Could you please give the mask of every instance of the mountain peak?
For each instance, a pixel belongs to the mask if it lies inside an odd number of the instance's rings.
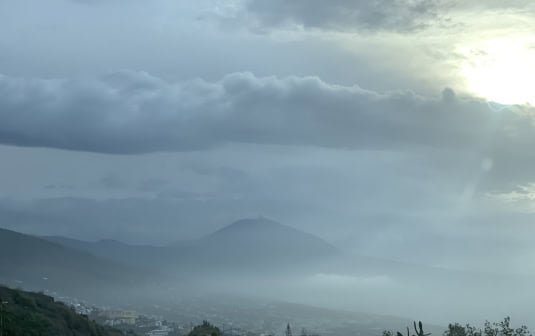
[[[204,246],[211,246],[221,253],[241,254],[245,253],[249,255],[261,255],[265,257],[277,255],[287,257],[301,257],[306,258],[316,256],[329,256],[337,253],[337,249],[322,239],[316,236],[286,225],[281,224],[268,218],[261,217],[259,218],[251,218],[239,220],[207,236],[200,240]]]
[[[227,226],[215,232],[214,234],[226,232],[237,231],[245,231],[268,230],[297,230],[287,226],[279,223],[271,219],[263,217],[256,218],[250,218],[242,219],[238,220]]]

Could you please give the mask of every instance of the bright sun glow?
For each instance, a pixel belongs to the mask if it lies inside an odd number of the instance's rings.
[[[460,49],[465,61],[462,67],[462,75],[466,81],[467,89],[472,93],[488,100],[503,104],[526,104],[535,105],[535,45],[533,40],[515,38],[484,40],[483,42]]]

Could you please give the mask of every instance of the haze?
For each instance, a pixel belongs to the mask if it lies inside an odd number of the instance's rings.
[[[128,285],[128,290],[147,289],[140,301],[175,302],[193,293],[290,302],[342,310],[397,316],[442,325],[452,321],[476,323],[509,315],[535,328],[530,309],[534,301],[535,212],[535,109],[534,4],[529,1],[282,0],[114,1],[86,0],[2,0],[0,4],[0,222],[2,228],[37,237],[134,269],[143,274]],[[12,257],[6,249],[0,279],[15,284],[29,274],[6,270]],[[103,240],[122,246],[108,249],[85,243]],[[158,284],[144,276],[158,273]],[[232,223],[253,223],[244,230]],[[44,284],[37,282],[27,285],[35,290]]]

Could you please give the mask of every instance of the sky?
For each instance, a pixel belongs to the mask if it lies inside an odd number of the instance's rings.
[[[132,0],[4,0],[0,2],[0,218],[3,227],[39,235],[61,235],[86,240],[115,239],[138,244],[164,244],[202,236],[241,218],[265,216],[317,235],[341,248],[355,253],[458,269],[506,270],[519,273],[535,273],[529,262],[534,257],[535,143],[535,6],[532,1],[376,0],[244,0],[154,1]]]

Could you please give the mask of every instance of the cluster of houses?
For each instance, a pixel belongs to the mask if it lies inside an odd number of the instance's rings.
[[[104,320],[103,324],[109,326],[113,327],[122,325],[126,325],[131,326],[135,325],[139,315],[135,312],[131,311],[115,310],[100,310],[98,313],[99,317],[100,317]]]
[[[161,325],[156,329],[152,330],[145,334],[148,336],[168,336],[172,331],[173,333],[174,329],[166,325],[159,324]]]

